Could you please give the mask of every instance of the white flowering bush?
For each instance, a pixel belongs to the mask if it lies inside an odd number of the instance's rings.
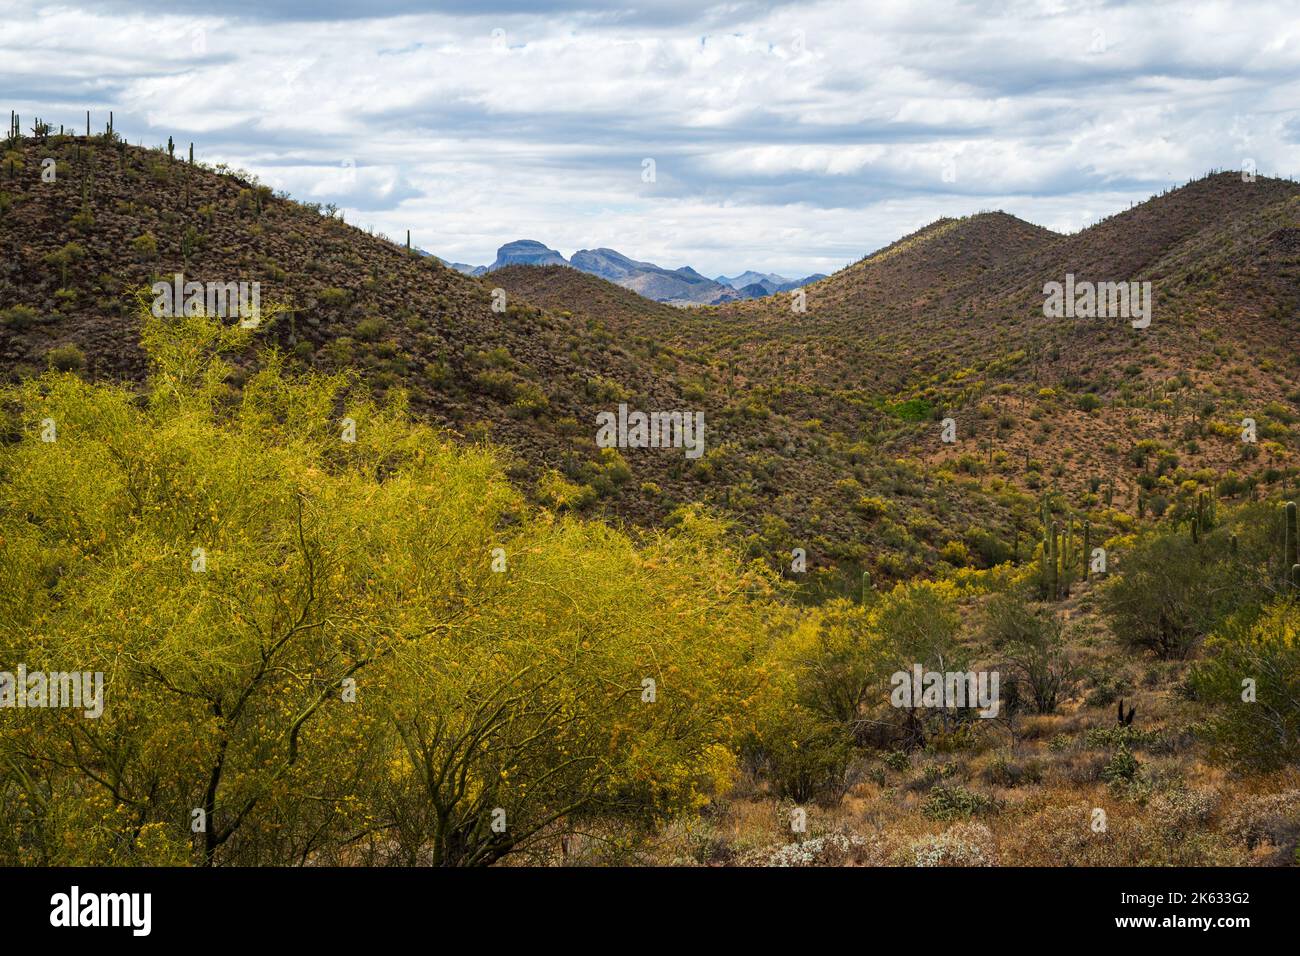
[[[775,845],[751,851],[741,858],[741,865],[753,866],[789,867],[838,866],[853,861],[859,861],[867,852],[870,842],[860,835],[844,831],[838,831],[811,838],[801,842]]]
[[[979,823],[964,823],[952,827],[937,835],[929,835],[914,842],[911,847],[912,863],[919,867],[966,866],[997,866],[997,855],[992,834],[988,827]]]

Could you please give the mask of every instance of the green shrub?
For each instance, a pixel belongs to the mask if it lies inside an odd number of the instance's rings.
[[[47,360],[51,368],[64,372],[73,372],[82,370],[85,365],[85,356],[81,349],[74,345],[54,347],[47,352]]]
[[[921,808],[923,815],[934,820],[948,822],[961,818],[987,814],[997,811],[997,803],[994,799],[959,785],[952,786],[936,786],[931,789]]]
[[[1191,684],[1197,696],[1214,710],[1205,731],[1217,758],[1251,770],[1267,771],[1300,764],[1300,605],[1293,600],[1279,600],[1255,620],[1245,615],[1225,623],[1206,644],[1207,657],[1193,671]]]
[[[24,330],[50,320],[42,317],[38,311],[26,305],[17,305],[0,311],[0,325],[19,331]]]
[[[382,318],[374,317],[367,317],[357,323],[354,329],[354,337],[360,341],[369,342],[377,342],[386,329],[386,324]]]

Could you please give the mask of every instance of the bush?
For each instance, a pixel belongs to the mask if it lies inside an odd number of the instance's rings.
[[[955,866],[964,867],[997,865],[998,860],[992,834],[987,826],[977,823],[961,823],[937,835],[926,836],[914,842],[911,847],[912,863],[919,867],[932,867]]]
[[[767,769],[779,794],[801,801],[817,798],[839,799],[846,785],[846,774],[868,710],[888,698],[884,689],[891,666],[888,647],[862,606],[840,599],[810,612],[774,645],[770,661],[771,683],[745,747],[749,763]]]
[[[1111,578],[1101,589],[1101,605],[1116,636],[1131,647],[1148,650],[1163,659],[1185,658],[1196,644],[1233,610],[1259,600],[1246,578],[1229,564],[1226,536],[1221,530],[1194,544],[1186,532],[1156,534],[1140,541],[1123,561],[1120,574]]]
[[[92,721],[70,708],[10,713],[0,724],[0,864],[484,864],[540,846],[579,826],[628,840],[726,790],[734,770],[734,731],[761,684],[752,663],[772,578],[727,549],[724,528],[693,513],[637,543],[610,527],[531,511],[488,449],[463,446],[348,387],[343,376],[285,376],[280,358],[269,356],[232,402],[223,351],[246,347],[251,332],[200,317],[161,321],[145,314],[144,347],[154,366],[146,402],[129,389],[52,374],[0,390],[0,407],[12,422],[59,421],[58,442],[43,443],[36,429],[19,429],[0,448],[0,660],[24,662],[29,670],[103,673],[102,715]],[[343,415],[356,422],[354,444],[338,440]],[[205,833],[189,830],[194,808],[205,812]],[[504,573],[492,568],[498,546],[508,557]],[[492,826],[497,807],[507,815],[504,833]]]
[[[867,852],[868,842],[864,837],[850,832],[839,831],[813,837],[801,842],[787,843],[748,852],[738,861],[740,865],[770,867],[842,866]]]
[[[1141,767],[1139,762],[1126,746],[1121,745],[1114,753],[1101,772],[1101,779],[1113,786],[1118,786],[1130,784],[1137,780]]]
[[[1077,679],[1077,669],[1070,660],[1065,647],[1060,621],[1049,609],[1032,609],[1018,593],[1010,592],[992,597],[985,609],[985,637],[1004,658],[1014,678],[1026,688],[1038,714],[1054,713],[1061,699],[1069,695]]]
[[[1264,845],[1271,845],[1279,849],[1279,862],[1285,864],[1294,863],[1296,850],[1300,845],[1300,790],[1293,789],[1277,793],[1246,796],[1229,810],[1224,825],[1225,833],[1251,850]]]
[[[85,356],[81,349],[74,345],[54,347],[47,352],[47,360],[51,368],[57,371],[66,372],[73,372],[82,370],[85,365]]]
[[[1197,664],[1190,681],[1197,696],[1215,710],[1205,729],[1218,758],[1244,768],[1266,771],[1300,763],[1300,606],[1293,600],[1279,600],[1255,620],[1244,614],[1223,625],[1207,643],[1207,659]],[[1254,701],[1247,700],[1246,680],[1254,683]]]
[[[150,232],[146,232],[132,240],[132,250],[140,260],[152,260],[157,257],[158,249],[157,240]]]
[[[382,318],[374,317],[369,317],[357,322],[353,333],[356,339],[366,342],[377,342],[384,332],[387,325]]]
[[[27,329],[48,320],[43,318],[35,309],[25,305],[17,305],[0,311],[0,325],[19,331]]]
[[[921,808],[924,816],[931,819],[941,821],[951,821],[959,818],[987,814],[997,811],[997,802],[991,798],[958,785],[950,786],[935,786],[929,793]]]

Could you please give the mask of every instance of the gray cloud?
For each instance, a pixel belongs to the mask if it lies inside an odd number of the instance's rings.
[[[460,0],[435,5],[393,0],[369,4],[74,0],[74,6],[12,7],[0,27],[0,87],[22,115],[80,127],[89,108],[97,128],[113,108],[118,129],[134,142],[194,141],[199,157],[245,169],[302,200],[338,203],[352,222],[398,236],[410,227],[420,246],[457,261],[487,262],[505,241],[530,235],[564,251],[604,245],[669,266],[689,264],[710,275],[752,268],[791,275],[836,268],[938,217],[998,207],[1055,229],[1073,229],[1212,168],[1234,168],[1249,156],[1265,174],[1295,176],[1300,168],[1300,28],[1287,0],[1129,4],[1022,0],[996,8],[950,0],[862,3],[846,0],[803,3]],[[641,179],[646,159],[655,161],[655,182]]]

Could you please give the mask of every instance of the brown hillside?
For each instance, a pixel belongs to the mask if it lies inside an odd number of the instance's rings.
[[[699,502],[730,515],[754,554],[785,564],[792,547],[805,547],[810,563],[854,580],[862,567],[887,578],[928,572],[942,562],[978,565],[1027,556],[1042,493],[1059,490],[1063,507],[1110,531],[1122,530],[1138,509],[1179,514],[1197,488],[1214,485],[1233,497],[1294,483],[1300,372],[1296,341],[1296,184],[1272,179],[1246,185],[1211,176],[1072,236],[1059,236],[1000,212],[940,221],[808,288],[806,314],[791,313],[788,295],[712,308],[676,310],[570,268],[511,267],[474,280],[344,223],[328,209],[294,203],[241,174],[187,163],[102,137],[19,141],[0,173],[0,361],[10,376],[51,363],[89,375],[138,380],[144,373],[132,292],[179,271],[198,281],[260,281],[263,300],[291,307],[260,335],[301,366],[358,370],[378,394],[404,388],[416,412],[471,439],[493,439],[514,454],[515,472],[548,504],[657,524],[683,504]],[[1121,323],[1045,320],[1040,312],[1044,279],[1141,267],[1157,282],[1157,321],[1140,335]],[[696,461],[673,449],[597,450],[594,416],[623,402],[633,409],[705,413],[708,451]],[[1260,443],[1245,449],[1236,434],[1246,413],[1260,422]],[[960,423],[955,446],[938,441],[939,418]],[[41,160],[58,159],[58,182],[41,182]],[[493,289],[506,292],[506,312],[492,311]]]

